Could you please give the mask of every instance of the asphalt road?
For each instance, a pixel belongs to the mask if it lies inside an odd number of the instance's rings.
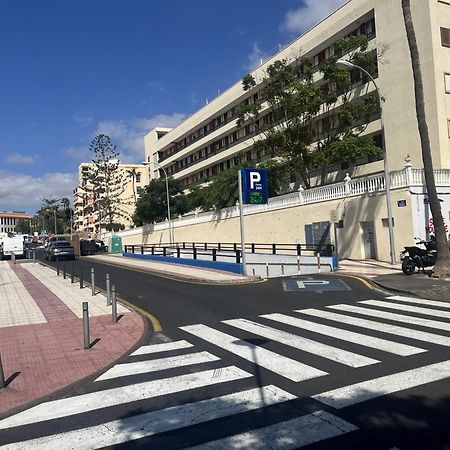
[[[311,414],[319,410],[327,412],[354,426],[357,430],[315,443],[311,449],[344,449],[353,448],[376,449],[450,449],[450,432],[447,425],[447,412],[450,405],[450,378],[438,376],[434,382],[420,382],[423,367],[430,367],[428,376],[434,377],[442,368],[433,365],[450,360],[450,347],[411,339],[398,333],[394,336],[375,330],[366,330],[360,341],[342,342],[339,347],[350,353],[340,359],[339,350],[325,358],[302,346],[296,348],[266,336],[260,335],[245,327],[262,321],[261,315],[275,314],[294,316],[296,310],[331,311],[328,306],[361,307],[361,301],[387,299],[384,293],[370,288],[356,278],[330,275],[276,279],[245,285],[218,285],[184,282],[99,263],[86,257],[74,263],[74,274],[79,277],[81,263],[85,278],[90,277],[90,268],[94,267],[97,285],[104,289],[107,272],[121,298],[153,315],[160,323],[163,330],[152,337],[153,343],[188,340],[199,351],[206,351],[220,358],[220,364],[233,365],[253,375],[251,380],[239,381],[238,388],[273,385],[295,396],[296,400],[264,408],[265,414],[247,413],[237,421],[230,417],[215,422],[215,428],[200,424],[191,429],[173,432],[121,444],[118,448],[184,448],[186,442],[193,443],[215,439],[257,426],[293,419],[300,414]],[[356,401],[342,408],[312,397],[341,387],[384,378],[388,395],[379,395],[364,401]],[[299,381],[283,374],[275,369],[264,367],[255,346],[322,371],[325,375]],[[321,334],[318,340],[317,330],[302,329],[296,334],[288,323],[265,322],[278,330],[300,335],[319,346],[323,344],[336,347],[336,335]],[[410,311],[411,322],[406,328],[450,338],[450,329],[437,331],[413,322],[425,318],[450,322],[450,318],[430,317],[419,312]],[[382,350],[364,342],[368,338],[391,339],[393,352],[397,344],[417,350],[412,355],[401,355]],[[209,387],[197,393],[169,395],[159,402],[161,407],[200,399],[213,388]],[[250,357],[243,358],[227,348],[223,332],[234,337],[228,345],[248,346]],[[356,331],[352,325],[303,316],[323,325],[334,326],[337,331]],[[407,326],[390,317],[378,319],[355,312],[352,317],[372,320],[385,325]],[[131,403],[121,408],[121,417],[129,417],[136,413],[136,406]],[[371,391],[372,385],[362,385],[358,393],[347,394],[365,397],[364,390]],[[86,384],[72,394],[89,392],[95,388]],[[401,389],[392,385],[411,381],[414,387]],[[214,330],[219,332],[219,338],[203,335],[198,329],[204,332]],[[404,313],[377,305],[375,309],[391,313]],[[104,381],[104,389],[114,388],[116,381]],[[97,421],[108,420],[108,413],[101,412]],[[354,354],[370,362],[353,361]],[[127,378],[130,383],[141,380],[140,376]],[[197,367],[220,367],[219,362]],[[73,266],[67,262],[67,270]],[[326,290],[331,286],[338,290]]]

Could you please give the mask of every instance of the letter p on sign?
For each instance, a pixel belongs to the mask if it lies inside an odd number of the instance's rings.
[[[250,189],[255,189],[255,183],[259,183],[261,180],[261,174],[258,172],[251,172],[249,173],[250,181]]]

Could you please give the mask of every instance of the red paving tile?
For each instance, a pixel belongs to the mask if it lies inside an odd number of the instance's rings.
[[[72,318],[49,323],[0,328],[0,349],[5,377],[7,380],[14,372],[21,372],[6,388],[0,390],[0,416],[5,416],[8,411],[50,394],[96,372],[109,365],[128,351],[141,338],[146,328],[143,320],[136,312],[129,312],[124,314],[119,323],[113,324],[110,316],[98,316],[90,319],[90,334],[91,342],[97,338],[101,338],[90,350],[83,350],[82,320],[77,318],[71,312]]]
[[[49,322],[75,318],[76,316],[68,307],[65,303],[54,294],[37,278],[19,265],[10,262],[10,266],[24,286],[30,294],[40,309],[47,321]]]

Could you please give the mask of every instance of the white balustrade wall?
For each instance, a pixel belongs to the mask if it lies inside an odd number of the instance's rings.
[[[312,188],[270,198],[267,205],[244,205],[244,215],[255,214],[264,211],[271,211],[307,204],[348,197],[353,197],[369,193],[385,191],[385,178],[383,173],[371,176],[352,180],[347,176],[346,181],[330,185]],[[174,228],[219,220],[239,216],[239,210],[237,206],[220,210],[219,212],[206,212],[174,219],[172,221]],[[411,186],[425,186],[425,179],[423,169],[413,169],[409,167],[402,170],[390,172],[391,190]],[[123,237],[138,234],[146,234],[152,231],[160,231],[168,228],[168,221],[166,221],[122,231],[115,233]],[[450,169],[440,169],[434,171],[435,181],[436,186],[450,186]]]

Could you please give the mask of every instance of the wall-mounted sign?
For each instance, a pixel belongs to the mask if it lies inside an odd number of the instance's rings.
[[[397,203],[398,207],[406,207],[407,203],[407,201],[403,199],[402,200],[398,200]]]

